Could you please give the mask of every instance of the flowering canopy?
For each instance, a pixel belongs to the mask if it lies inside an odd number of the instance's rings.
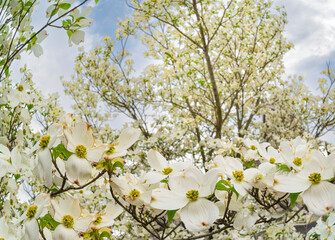
[[[140,76],[133,77],[131,59],[122,64],[128,53],[124,50],[118,55],[113,55],[113,43],[105,37],[105,50],[98,46],[89,56],[83,52],[77,59],[76,73],[78,81],[64,82],[68,93],[75,98],[78,117],[64,113],[53,96],[47,99],[35,89],[29,71],[22,69],[23,80],[15,85],[10,79],[9,65],[24,50],[39,56],[43,53],[40,43],[47,35],[45,28],[54,26],[62,18],[61,28],[67,31],[70,44],[83,42],[84,32],[80,29],[89,25],[91,8],[80,8],[86,1],[74,5],[74,0],[52,1],[46,11],[47,24],[38,31],[34,32],[29,18],[36,1],[1,1],[4,19],[12,19],[12,26],[0,21],[1,40],[7,48],[1,48],[0,101],[0,239],[149,239],[198,239],[216,236],[221,239],[250,239],[256,236],[263,239],[301,239],[307,233],[296,231],[297,226],[317,220],[317,226],[307,234],[311,238],[334,239],[335,177],[335,158],[334,147],[325,146],[315,138],[332,127],[332,108],[327,99],[333,97],[332,82],[328,87],[322,80],[321,97],[310,96],[302,89],[296,94],[305,103],[300,105],[288,100],[293,92],[281,88],[282,55],[292,47],[282,36],[285,14],[280,8],[276,14],[268,1],[233,0],[229,1],[132,1],[134,15],[119,24],[118,39],[122,41],[139,29],[144,32],[143,41],[148,47],[147,54],[161,60],[161,64],[149,66]],[[133,120],[119,132],[103,124],[108,116],[99,112],[99,98],[105,101],[110,109],[124,113]],[[302,114],[296,117],[270,120],[274,116],[289,115],[301,106]],[[33,116],[41,122],[44,129],[37,133],[31,130]],[[304,107],[309,100],[313,103],[315,115],[310,119]],[[321,115],[329,116],[314,125],[309,120]],[[22,200],[25,191],[29,196]],[[313,125],[315,130],[307,130]],[[284,125],[291,121],[292,126]],[[294,136],[292,140],[284,139]]]

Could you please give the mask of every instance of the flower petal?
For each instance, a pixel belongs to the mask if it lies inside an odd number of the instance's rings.
[[[171,190],[182,195],[186,195],[187,191],[192,190],[199,190],[201,186],[202,174],[199,169],[198,169],[194,167],[191,167],[186,169],[182,172],[175,172],[177,173],[172,172],[169,177],[169,185]]]
[[[122,131],[118,139],[118,145],[117,145],[115,150],[119,152],[120,151],[126,150],[136,142],[139,138],[140,134],[140,130],[130,127],[127,128],[123,130]]]
[[[61,240],[68,239],[75,240],[79,240],[78,234],[71,228],[66,228],[63,224],[59,224],[61,225],[58,225],[52,234],[53,240]]]
[[[102,159],[103,155],[103,153],[106,151],[106,147],[102,145],[101,146],[95,147],[87,150],[87,154],[86,159],[91,162],[98,162]]]
[[[166,175],[165,175],[160,172],[155,171],[151,171],[147,173],[146,173],[144,177],[143,182],[146,184],[150,184],[148,185],[160,182],[162,180],[168,176]]]
[[[317,215],[324,215],[334,210],[335,206],[335,185],[329,182],[325,181],[322,181],[318,184],[314,184],[307,190],[301,195],[303,199],[304,202],[310,211]]]
[[[295,193],[299,192],[304,191],[310,187],[311,183],[308,179],[299,177],[299,175],[295,174],[290,174],[286,175],[276,174],[275,177],[273,186],[274,190],[287,193]]]
[[[66,174],[69,180],[74,183],[81,185],[85,184],[91,176],[91,172],[92,170],[91,165],[86,159],[82,158],[80,158],[74,154],[69,157],[65,164]]]
[[[162,171],[163,169],[167,167],[167,162],[165,158],[156,150],[151,149],[148,153],[147,156],[148,162],[150,166],[154,169],[158,171]]]
[[[201,198],[196,201],[192,202],[191,202],[181,209],[179,213],[182,220],[188,230],[194,232],[202,231],[210,227],[210,226],[219,216],[219,210],[217,206],[215,204],[208,200],[203,198]]]
[[[52,178],[52,157],[50,152],[48,148],[46,148],[38,152],[38,167],[39,173],[41,180],[45,185],[46,187],[50,187],[51,186],[53,181]]]
[[[80,204],[78,199],[71,198],[67,198],[63,199],[59,198],[60,199],[53,199],[51,200],[52,206],[54,210],[54,219],[59,222],[62,222],[63,216],[68,215],[70,215],[75,219],[79,218],[81,214],[81,209]]]
[[[180,195],[169,190],[165,189],[155,189],[152,191],[151,200],[151,206],[154,208],[166,210],[175,210],[183,207],[190,201],[186,198],[186,194],[185,192],[185,196]]]

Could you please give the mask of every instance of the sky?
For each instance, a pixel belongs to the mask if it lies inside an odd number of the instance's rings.
[[[317,1],[303,0],[275,0],[274,5],[284,5],[287,12],[288,23],[285,30],[284,35],[288,40],[294,44],[294,49],[290,51],[285,55],[284,60],[286,71],[286,75],[299,75],[303,76],[305,83],[313,89],[316,89],[317,81],[320,76],[320,72],[325,68],[327,62],[335,61],[335,4],[333,0],[321,0]],[[61,103],[66,111],[70,112],[71,99],[63,93],[63,88],[61,83],[60,76],[69,81],[74,71],[74,60],[78,53],[78,46],[69,47],[67,43],[68,40],[65,32],[58,29],[52,29],[48,28],[49,35],[42,44],[45,53],[39,58],[34,57],[33,54],[22,56],[22,60],[16,63],[17,68],[26,64],[31,69],[38,88],[45,94],[59,92]],[[85,30],[85,42],[79,46],[89,50],[100,44],[103,37],[109,35],[113,38],[117,25],[118,18],[123,18],[127,14],[131,14],[131,10],[126,4],[125,0],[100,0],[97,6],[93,1],[88,4],[94,8],[90,17],[94,20],[90,28]],[[140,69],[151,61],[142,58],[143,48],[138,38],[128,43],[128,47],[135,59],[135,69]],[[44,12],[46,8],[46,0],[40,0],[41,4],[36,10],[33,20],[36,25],[40,25],[45,21]],[[335,142],[334,135],[332,134],[325,137]]]

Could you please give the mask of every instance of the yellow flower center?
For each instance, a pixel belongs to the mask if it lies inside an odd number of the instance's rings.
[[[20,85],[17,87],[18,91],[22,92],[24,89],[23,85]]]
[[[162,172],[162,173],[166,175],[170,174],[173,170],[171,167],[166,167],[168,168],[164,168]]]
[[[197,190],[191,190],[186,193],[186,197],[191,201],[196,201],[198,199],[199,193]]]
[[[28,210],[26,214],[27,217],[32,218],[34,217],[37,211],[37,206],[35,205],[33,205],[29,207]]]
[[[276,162],[275,158],[272,158],[272,156],[269,160],[270,163],[273,164]]]
[[[248,208],[251,212],[255,212],[256,208],[255,206],[251,204],[251,205],[248,206]]]
[[[237,170],[232,172],[233,174],[233,175],[237,181],[241,182],[244,178],[244,176],[243,171],[239,171]]]
[[[256,178],[254,178],[257,183],[258,181],[263,179],[263,175],[260,173],[259,173],[254,177]]]
[[[97,225],[101,223],[102,222],[102,218],[101,215],[98,215],[94,222],[92,223],[95,225]]]
[[[309,181],[313,182],[312,183],[312,184],[316,184],[320,183],[321,179],[321,174],[319,173],[311,173],[309,176]]]
[[[130,192],[130,196],[133,198],[139,197],[140,196],[140,192],[136,189],[134,189]]]
[[[62,220],[63,223],[66,228],[72,228],[74,224],[74,220],[72,216],[70,215],[65,215]]]
[[[79,146],[76,146],[75,151],[76,155],[80,158],[85,158],[87,154],[87,150],[85,146],[81,145],[77,145]]]
[[[110,155],[114,153],[115,152],[115,148],[113,144],[106,153],[106,155]]]
[[[42,137],[39,144],[40,147],[43,148],[47,147],[50,141],[50,136],[48,135],[46,135]]]
[[[302,164],[302,159],[298,157],[296,157],[295,159],[294,157],[293,163],[297,166],[301,166]]]
[[[250,149],[255,150],[257,149],[257,147],[253,145],[252,146],[251,144]]]

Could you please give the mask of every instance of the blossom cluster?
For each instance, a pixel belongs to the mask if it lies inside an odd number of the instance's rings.
[[[289,141],[282,141],[277,150],[269,144],[247,139],[240,139],[227,145],[218,139],[216,155],[207,165],[205,170],[191,161],[169,161],[156,149],[149,150],[146,155],[146,160],[152,169],[138,174],[128,171],[124,172],[126,160],[120,157],[126,156],[130,147],[140,139],[140,131],[129,126],[121,132],[116,141],[108,144],[95,139],[91,127],[81,120],[70,115],[64,115],[61,120],[51,125],[46,132],[34,146],[10,149],[1,143],[0,148],[1,177],[7,179],[8,190],[14,192],[17,187],[13,178],[27,178],[34,179],[35,200],[14,215],[6,214],[0,219],[3,223],[0,233],[0,237],[16,239],[20,231],[14,232],[14,227],[21,226],[21,234],[25,232],[26,239],[76,239],[80,237],[98,239],[99,236],[110,235],[116,218],[125,210],[124,217],[133,217],[140,225],[144,226],[145,221],[163,221],[165,228],[176,224],[176,229],[183,224],[190,234],[205,232],[211,227],[215,229],[235,229],[241,234],[249,234],[257,224],[267,222],[282,222],[285,216],[304,209],[317,216],[325,216],[335,209],[335,190],[334,179],[335,153],[327,154],[317,149],[313,149],[309,143],[299,138]],[[7,205],[8,210],[19,207],[19,203]],[[179,228],[178,234],[183,234]]]

